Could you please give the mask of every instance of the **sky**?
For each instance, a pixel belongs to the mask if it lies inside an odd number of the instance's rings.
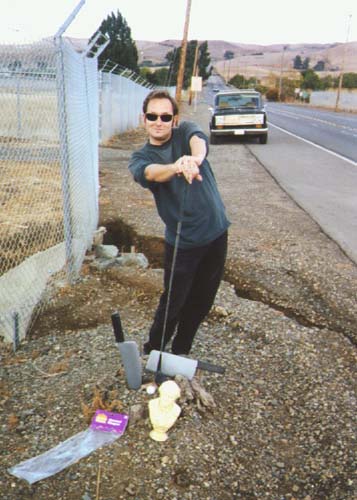
[[[334,3],[327,0],[256,0],[252,2],[237,0],[191,0],[191,6],[188,39],[207,40],[221,40],[237,43],[268,45],[278,43],[290,44],[299,43],[329,43],[351,41],[357,41],[357,0],[340,0]],[[87,0],[64,35],[79,38],[89,38],[108,15],[119,10],[130,28],[133,40],[162,41],[168,39],[183,39],[187,0]],[[53,36],[80,2],[80,0],[0,0],[0,43],[24,43]]]

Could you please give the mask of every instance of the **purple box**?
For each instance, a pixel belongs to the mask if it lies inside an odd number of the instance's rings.
[[[119,434],[123,434],[127,425],[128,421],[128,415],[124,414],[115,413],[104,410],[97,410],[90,424],[90,428],[97,430],[108,432],[114,432]]]

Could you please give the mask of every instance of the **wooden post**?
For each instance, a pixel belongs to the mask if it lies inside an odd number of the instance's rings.
[[[195,52],[194,62],[193,67],[192,76],[198,76],[197,73],[198,73],[197,68],[198,60],[199,44],[197,40],[197,42]],[[190,87],[189,98],[189,105],[191,105],[192,101],[193,92],[191,88]]]
[[[337,112],[339,107],[339,103],[341,90],[342,88],[343,78],[345,67],[345,58],[346,48],[349,38],[349,34],[351,23],[351,21],[352,15],[349,15],[348,23],[347,28],[346,42],[343,47],[343,56],[342,60],[341,71],[339,77],[338,87],[337,91],[335,107],[335,111]]]
[[[186,62],[187,44],[188,33],[190,13],[192,0],[187,0],[186,15],[185,19],[184,32],[181,49],[180,61],[178,73],[177,78],[176,89],[176,93],[175,98],[179,106],[181,100],[181,96],[184,77],[185,63]]]

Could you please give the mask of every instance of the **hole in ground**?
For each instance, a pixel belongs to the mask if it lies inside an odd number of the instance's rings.
[[[163,268],[164,244],[164,239],[158,237],[138,235],[134,229],[120,219],[116,219],[100,223],[108,229],[103,239],[105,244],[113,244],[117,246],[121,252],[130,252],[132,247],[135,247],[135,251],[139,253],[143,253],[149,261],[150,267],[155,268]],[[332,327],[327,323],[321,324],[308,318],[294,309],[278,305],[272,297],[267,297],[253,286],[248,290],[246,286],[242,287],[238,280],[233,279],[229,272],[226,272],[223,279],[234,286],[237,296],[265,304],[272,308],[281,312],[286,316],[296,321],[300,324],[307,327],[328,328]],[[337,324],[333,324],[334,329],[347,337],[355,344],[354,338],[342,327]]]
[[[134,229],[120,219],[103,221],[99,224],[106,227],[107,231],[104,236],[103,243],[109,245],[116,245],[121,253],[130,252],[133,246],[135,248],[135,252],[144,254],[150,263],[150,267],[157,268],[163,268],[164,244],[164,239],[158,237],[138,235]]]

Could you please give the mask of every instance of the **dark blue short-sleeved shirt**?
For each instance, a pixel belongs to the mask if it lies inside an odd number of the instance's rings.
[[[149,164],[168,164],[173,163],[182,156],[191,154],[189,143],[191,136],[196,135],[205,140],[208,148],[207,137],[195,123],[183,121],[178,127],[173,128],[171,139],[162,145],[152,145],[148,142],[139,150],[133,153],[129,164],[129,168],[136,182],[140,183],[145,188],[150,189],[154,196],[158,212],[166,227],[165,238],[169,244],[174,245],[180,213],[181,204],[184,200],[182,223],[179,245],[180,248],[191,248],[206,245],[217,238],[226,231],[230,223],[226,217],[225,208],[220,195],[214,175],[209,163],[206,158],[200,166],[200,172],[203,178],[202,182],[195,179],[190,186],[183,176],[175,176],[167,182],[153,182],[146,180],[144,171]]]

